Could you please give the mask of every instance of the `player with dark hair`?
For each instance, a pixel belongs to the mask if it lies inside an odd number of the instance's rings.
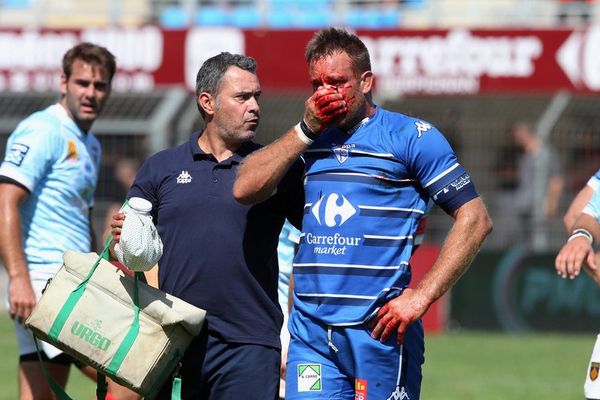
[[[60,81],[60,99],[58,103],[33,114],[22,121],[8,139],[5,158],[0,167],[0,254],[9,275],[9,299],[10,313],[15,323],[20,356],[18,378],[20,399],[51,399],[52,393],[38,360],[32,335],[23,324],[35,305],[48,279],[53,277],[62,265],[64,250],[88,252],[96,248],[91,221],[91,217],[101,155],[101,145],[90,130],[103,108],[111,92],[111,84],[116,68],[115,58],[106,48],[90,43],[80,43],[66,52],[63,58],[63,69]],[[72,358],[49,344],[42,342],[42,358],[46,360],[46,368],[55,381],[64,388]]]
[[[431,304],[446,292],[468,267],[492,227],[491,221],[471,179],[440,132],[427,122],[377,107],[372,98],[373,75],[366,47],[358,37],[343,30],[331,28],[317,32],[308,45],[305,53],[314,94],[306,101],[303,120],[278,140],[246,158],[239,170],[233,194],[241,203],[257,203],[270,198],[281,178],[302,154],[305,161],[305,210],[299,249],[294,261],[294,306],[289,323],[291,338],[287,367],[286,399],[419,399],[424,348],[421,318]],[[408,287],[411,278],[410,259],[419,222],[427,210],[431,199],[455,219],[438,259],[415,289]]]
[[[302,167],[292,168],[277,189],[277,194],[261,204],[248,206],[236,202],[232,195],[232,188],[238,167],[244,157],[261,147],[252,142],[260,119],[259,99],[261,92],[254,58],[224,52],[208,59],[198,71],[196,85],[197,103],[205,123],[205,130],[191,136],[187,143],[155,154],[144,162],[127,197],[141,197],[151,202],[153,217],[163,244],[163,255],[158,264],[159,288],[207,311],[207,316],[202,332],[192,343],[183,357],[181,370],[183,398],[216,400],[227,399],[263,400],[276,398],[278,392],[281,354],[280,333],[283,317],[277,298],[278,279],[277,252],[278,238],[286,218],[298,227],[302,217],[303,194],[300,179]],[[124,216],[118,213],[113,220],[113,237],[118,241]],[[158,399],[170,399],[171,389],[169,380],[158,395]]]

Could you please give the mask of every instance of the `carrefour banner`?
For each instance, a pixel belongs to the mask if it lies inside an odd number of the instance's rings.
[[[600,92],[600,26],[591,26],[584,29],[527,30],[523,29],[489,30],[475,29],[430,30],[356,31],[370,49],[376,79],[377,96],[391,98],[409,94],[435,95],[516,92],[552,92],[563,90],[584,93]],[[242,30],[234,28],[192,28],[188,30],[165,30],[151,25],[134,28],[85,28],[78,30],[30,30],[26,29],[0,30],[0,91],[36,91],[55,90],[60,71],[60,60],[66,49],[80,41],[90,41],[105,45],[118,57],[119,72],[114,83],[118,91],[150,91],[161,85],[181,84],[193,90],[197,69],[205,59],[222,51],[242,53],[255,57],[259,64],[259,77],[265,90],[310,90],[304,57],[305,46],[314,31]]]
[[[600,328],[600,289],[584,272],[574,280],[563,279],[556,274],[554,267],[555,253],[533,253],[522,247],[516,247],[504,252],[480,252],[473,264],[457,283],[452,290],[449,322],[451,326],[474,329],[488,329],[523,332],[541,331],[566,332],[582,332],[597,333]]]

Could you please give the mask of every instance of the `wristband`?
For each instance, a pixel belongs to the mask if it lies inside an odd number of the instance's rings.
[[[300,123],[300,127],[305,136],[312,140],[313,141],[317,139],[318,134],[311,129],[306,123],[303,119]]]
[[[573,231],[569,237],[568,240],[569,241],[577,237],[585,237],[588,241],[591,246],[593,243],[593,237],[591,233],[587,230],[582,228],[580,228],[573,230]]]
[[[314,139],[312,139],[304,133],[303,129],[302,128],[302,123],[298,123],[294,128],[296,132],[297,137],[305,144],[309,146],[314,142]]]

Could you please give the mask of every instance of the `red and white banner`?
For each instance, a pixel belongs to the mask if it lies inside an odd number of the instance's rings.
[[[378,96],[395,97],[407,94],[469,94],[513,92],[547,93],[562,90],[584,93],[600,92],[600,25],[580,30],[559,29],[547,30],[507,29],[503,30],[430,30],[356,31],[370,49]],[[62,54],[78,41],[90,41],[107,46],[117,57],[119,72],[115,78],[114,87],[116,91],[149,91],[161,85],[182,84],[193,91],[197,70],[205,59],[222,51],[239,52],[255,57],[259,64],[258,72],[263,90],[310,90],[303,51],[314,31],[242,30],[234,28],[193,28],[189,30],[163,30],[154,25],[135,28],[119,28],[68,30],[0,30],[0,91],[35,91],[56,90]]]

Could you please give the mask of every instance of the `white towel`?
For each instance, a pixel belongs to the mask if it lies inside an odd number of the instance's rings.
[[[126,215],[123,225],[119,242],[115,246],[115,253],[119,261],[131,270],[137,272],[150,270],[159,260],[162,257],[163,245],[152,219],[150,213],[152,206],[150,202],[142,198],[133,197],[129,200],[127,204],[122,207],[120,211]]]

